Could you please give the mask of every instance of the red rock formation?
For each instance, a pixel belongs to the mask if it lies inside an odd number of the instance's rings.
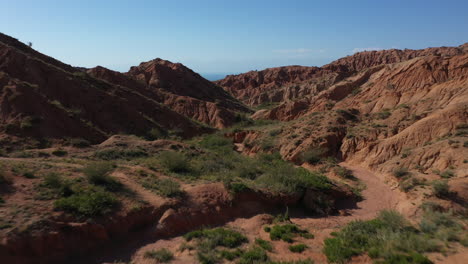
[[[305,96],[315,95],[321,91],[358,72],[375,66],[406,61],[418,57],[431,56],[451,56],[463,54],[468,48],[468,44],[457,47],[449,47],[431,48],[420,50],[398,50],[366,51],[342,58],[322,67],[287,66],[275,68],[271,68],[260,71],[251,71],[243,74],[235,75],[230,75],[223,79],[215,82],[231,93],[240,100],[249,105],[259,105],[272,102],[282,102],[299,99]]]
[[[128,133],[144,136],[152,129],[175,130],[184,138],[212,130],[191,120],[191,118],[216,127],[224,127],[234,122],[237,111],[250,111],[223,90],[182,65],[160,60],[144,63],[125,74],[111,71],[99,66],[87,71],[67,65],[38,52],[8,36],[0,34],[0,133],[20,137],[26,136],[38,139],[49,138],[84,138],[96,143],[115,133]],[[157,87],[157,79],[163,83],[162,87]],[[146,81],[142,76],[150,78]]]
[[[468,44],[452,48],[432,48],[421,50],[397,50],[362,52],[333,62],[319,69],[334,72],[340,72],[341,76],[348,76],[319,91],[311,93],[295,100],[283,100],[281,104],[271,109],[265,109],[258,111],[253,115],[253,119],[268,119],[288,121],[287,125],[281,125],[280,133],[277,137],[277,149],[285,159],[300,162],[301,153],[316,148],[323,148],[328,150],[327,154],[386,173],[390,172],[396,167],[418,168],[426,173],[436,170],[444,170],[448,168],[456,168],[460,175],[466,175],[466,164],[467,148],[460,145],[466,138],[468,118]],[[262,151],[259,147],[262,137],[241,147],[243,152]],[[250,87],[249,93],[254,94],[256,89],[262,92],[264,86]],[[238,75],[238,80],[251,74]],[[269,133],[258,133],[267,137]]]
[[[221,88],[206,80],[196,73],[179,63],[173,63],[160,59],[156,59],[152,61],[143,63],[136,67],[132,67],[129,72],[124,74],[106,69],[102,67],[97,67],[87,71],[91,76],[105,80],[108,82],[135,90],[167,106],[174,111],[185,116],[217,128],[225,128],[235,122],[237,112],[247,112],[250,110],[244,106]]]

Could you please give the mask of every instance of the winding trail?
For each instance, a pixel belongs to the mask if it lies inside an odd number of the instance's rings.
[[[383,178],[363,168],[344,163],[339,164],[353,171],[354,176],[367,186],[362,192],[363,200],[357,203],[355,208],[347,209],[347,214],[333,216],[312,218],[306,216],[292,217],[291,221],[300,226],[309,230],[315,235],[315,239],[308,241],[310,250],[306,254],[317,263],[328,263],[326,257],[322,252],[325,238],[330,237],[330,233],[342,227],[351,221],[360,220],[368,220],[376,217],[381,210],[388,209],[392,209],[396,210],[399,203],[403,202],[404,197],[397,190],[393,190],[389,185],[385,183]],[[277,249],[277,255],[280,260],[291,260],[291,255],[286,247]],[[372,263],[372,260],[366,256],[360,256],[352,260],[352,263]]]
[[[313,224],[315,227],[328,228],[334,228],[342,226],[354,220],[365,220],[374,218],[381,210],[388,209],[397,209],[397,205],[402,201],[403,197],[398,192],[394,190],[377,175],[363,168],[352,166],[342,163],[340,165],[353,171],[354,176],[366,185],[366,187],[362,192],[363,200],[357,203],[355,208],[347,209],[347,215],[342,216],[342,215],[317,218],[300,218],[296,219],[297,223],[301,222],[303,220],[309,224]]]

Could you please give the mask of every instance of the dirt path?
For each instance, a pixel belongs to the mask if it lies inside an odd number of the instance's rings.
[[[356,220],[368,220],[374,218],[381,210],[388,209],[397,209],[397,205],[405,198],[397,191],[392,189],[389,185],[385,183],[383,178],[365,169],[358,167],[342,163],[340,165],[353,171],[354,176],[366,185],[366,189],[362,191],[363,200],[357,203],[356,208],[348,209],[348,215],[341,216],[333,216],[316,218],[304,217],[293,217],[291,221],[311,231],[315,235],[315,239],[307,242],[311,250],[306,254],[317,263],[327,263],[327,259],[322,252],[324,241],[327,237],[330,237],[330,233],[336,230],[350,222]],[[280,260],[291,260],[291,254],[287,248],[280,247],[277,254]],[[359,257],[358,259],[354,259],[352,263],[372,263],[371,260],[365,257]]]
[[[394,190],[380,178],[375,174],[365,169],[341,163],[340,165],[353,171],[354,176],[366,185],[366,187],[362,192],[363,200],[357,203],[356,208],[348,209],[348,215],[342,216],[333,216],[322,218],[297,218],[296,221],[300,222],[305,221],[310,224],[313,224],[315,227],[330,228],[338,227],[344,225],[349,222],[355,220],[363,220],[370,219],[376,216],[379,211],[386,209],[397,209],[397,205],[402,201],[403,197],[398,192]]]

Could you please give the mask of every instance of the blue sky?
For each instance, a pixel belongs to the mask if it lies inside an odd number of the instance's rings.
[[[268,0],[233,1],[211,0],[184,1],[180,0],[149,1],[89,0],[76,1],[32,0],[0,0],[1,11],[0,22],[0,31],[24,42],[31,41],[35,49],[74,66],[92,67],[100,65],[119,71],[127,71],[130,66],[159,57],[184,64],[200,73],[235,73],[285,65],[295,65],[320,66],[361,49],[420,48],[435,46],[456,46],[468,41],[468,1],[455,1],[451,0],[437,1],[428,0],[358,1]]]

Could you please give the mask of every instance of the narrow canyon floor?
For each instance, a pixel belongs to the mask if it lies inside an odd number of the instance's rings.
[[[329,237],[331,232],[336,231],[352,221],[359,220],[369,220],[375,218],[379,212],[386,209],[398,211],[410,219],[416,208],[389,180],[366,169],[358,166],[341,163],[340,165],[351,170],[356,178],[366,186],[362,193],[363,200],[355,203],[343,201],[339,208],[340,214],[331,216],[317,217],[305,214],[302,209],[294,208],[288,209],[290,216],[290,221],[303,229],[307,230],[315,236],[313,239],[300,238],[296,241],[305,244],[309,247],[302,253],[293,253],[288,249],[289,243],[282,241],[272,241],[273,249],[268,255],[275,261],[294,261],[310,259],[317,263],[328,263],[327,259],[323,252],[324,240]],[[129,244],[107,251],[103,255],[87,258],[75,263],[124,263],[147,264],[154,263],[154,259],[145,257],[145,252],[167,249],[174,253],[174,259],[170,262],[175,264],[190,263],[198,263],[195,250],[183,249],[185,242],[183,235],[164,239],[160,239],[148,234],[155,230],[147,230],[137,234],[142,236],[141,240],[133,238]],[[259,214],[246,218],[240,217],[222,226],[238,231],[247,236],[249,240],[253,241],[257,238],[268,240],[269,233],[264,231],[264,226],[272,223],[273,216],[269,214]],[[128,179],[122,174],[114,175],[153,205],[161,206],[161,200],[157,198],[150,192]],[[440,255],[432,255],[431,259],[436,263],[463,263],[468,255],[468,251],[461,249],[462,251],[447,258]],[[371,258],[367,256],[359,256],[352,259],[352,263],[373,263]]]

